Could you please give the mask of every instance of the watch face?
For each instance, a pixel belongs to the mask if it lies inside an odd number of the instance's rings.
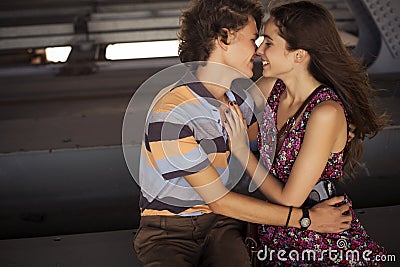
[[[300,222],[301,226],[305,228],[308,228],[310,226],[311,222],[312,221],[308,218],[302,218]]]

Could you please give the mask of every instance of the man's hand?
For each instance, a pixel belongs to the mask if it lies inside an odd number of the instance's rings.
[[[355,125],[350,123],[349,128],[348,137],[347,142],[350,142],[354,139],[355,135],[355,129],[356,129]]]
[[[345,199],[344,196],[337,196],[325,201],[319,203],[310,209],[310,213],[311,225],[308,229],[323,233],[337,233],[341,232],[350,228],[352,217],[350,210],[351,206],[348,202],[344,203]]]

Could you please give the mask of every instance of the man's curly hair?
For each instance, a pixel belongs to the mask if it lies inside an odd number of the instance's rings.
[[[222,36],[222,41],[227,44],[228,33],[225,29],[236,32],[245,27],[248,22],[248,16],[253,16],[256,22],[259,31],[264,13],[262,2],[255,0],[193,0],[191,6],[187,9],[183,11],[180,20],[181,27],[178,33],[178,37],[180,42],[179,47],[179,55],[181,62],[198,61],[206,61],[213,49],[213,42],[218,36]]]

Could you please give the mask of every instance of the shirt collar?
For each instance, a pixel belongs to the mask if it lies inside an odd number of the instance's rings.
[[[176,85],[176,87],[183,86],[187,86],[195,93],[199,96],[203,98],[210,104],[217,108],[221,106],[221,102],[216,99],[198,79],[194,74],[193,71],[187,71],[184,75]],[[230,88],[225,94],[231,102],[232,101],[236,101],[236,99],[234,93],[233,93]],[[234,87],[236,83],[232,82],[232,87]]]

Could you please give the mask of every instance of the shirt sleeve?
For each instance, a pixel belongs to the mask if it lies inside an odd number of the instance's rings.
[[[153,112],[148,119],[148,124],[146,130],[146,136],[145,138],[146,148],[152,156],[154,164],[164,179],[168,180],[188,175],[199,172],[208,167],[210,163],[207,155],[195,138],[193,130],[189,124],[184,111],[178,107],[166,112],[165,111]]]

